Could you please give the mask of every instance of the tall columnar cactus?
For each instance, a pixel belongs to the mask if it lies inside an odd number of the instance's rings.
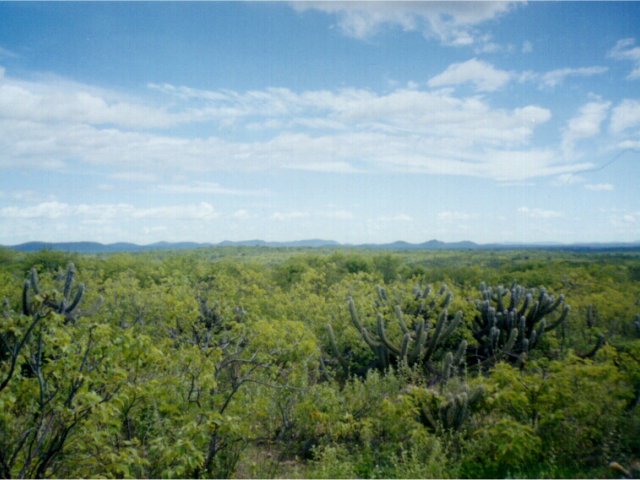
[[[456,353],[444,357],[442,368],[438,367],[435,360],[443,346],[462,322],[462,313],[458,312],[454,316],[450,316],[447,309],[451,301],[452,295],[446,288],[441,289],[438,295],[429,297],[431,289],[414,289],[415,299],[419,302],[416,310],[411,314],[409,323],[400,305],[396,304],[392,309],[401,332],[401,338],[396,340],[389,338],[384,315],[379,311],[376,316],[375,332],[370,332],[360,320],[353,298],[349,295],[348,308],[352,322],[367,344],[377,356],[379,367],[384,368],[391,364],[405,363],[410,366],[421,365],[432,374],[436,373],[441,377],[451,376],[459,367],[463,360],[466,342],[462,342]],[[377,287],[378,298],[375,304],[379,307],[388,307],[388,296],[383,287]],[[438,308],[439,314],[435,313]]]
[[[525,361],[529,351],[537,345],[544,333],[555,329],[566,320],[570,307],[564,304],[564,296],[560,295],[557,299],[547,293],[545,289],[527,289],[514,283],[509,290],[499,286],[494,288],[488,287],[483,283],[480,288],[482,299],[476,302],[478,312],[472,325],[473,335],[478,344],[474,354],[474,361],[482,364],[493,363],[500,360],[505,360],[515,363],[521,363]]]

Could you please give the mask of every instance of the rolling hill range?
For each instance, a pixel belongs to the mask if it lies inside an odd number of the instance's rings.
[[[478,244],[470,241],[452,242],[444,242],[437,240],[431,240],[421,243],[411,243],[400,241],[382,244],[343,244],[330,240],[314,239],[284,242],[273,242],[255,239],[244,241],[224,241],[217,243],[177,242],[160,242],[144,245],[125,242],[106,244],[82,241],[78,242],[42,242],[34,241],[6,247],[16,251],[31,252],[46,250],[92,254],[124,252],[144,252],[162,250],[183,250],[201,248],[224,247],[302,248],[346,248],[396,251],[419,250],[521,250],[526,249],[549,250],[586,251],[619,251],[640,250],[640,242],[630,243],[591,243],[569,244],[550,243],[512,244]]]

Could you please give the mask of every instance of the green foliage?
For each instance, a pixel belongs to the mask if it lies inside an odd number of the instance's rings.
[[[525,476],[540,460],[542,452],[542,443],[531,426],[519,423],[509,418],[498,418],[476,431],[464,454],[461,467],[461,472],[464,477],[479,478],[504,478],[516,476]]]
[[[54,252],[24,253],[0,250],[0,477],[235,477],[343,478],[550,477],[606,477],[625,473],[608,467],[614,461],[629,473],[640,454],[640,346],[638,335],[640,284],[634,280],[640,265],[638,254],[592,254],[534,251],[477,252],[415,251],[384,253],[366,250],[233,248],[88,256]],[[478,304],[478,283],[510,285],[516,280],[528,288],[482,288]],[[565,293],[574,310],[565,312],[563,300],[545,292]],[[426,290],[428,284],[447,285],[446,290]]]

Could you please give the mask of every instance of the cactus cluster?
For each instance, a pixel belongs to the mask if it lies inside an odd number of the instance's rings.
[[[379,310],[376,316],[375,332],[370,332],[360,320],[353,297],[348,296],[348,307],[352,323],[360,333],[366,343],[377,356],[379,367],[384,369],[391,365],[403,363],[410,366],[420,365],[431,374],[436,374],[444,379],[454,374],[463,362],[466,349],[466,341],[462,341],[455,354],[450,352],[446,355],[439,366],[435,359],[443,355],[437,355],[462,321],[462,313],[459,312],[452,316],[447,313],[453,294],[444,286],[436,296],[431,294],[431,287],[421,288],[416,287],[413,293],[418,307],[407,316],[398,303],[391,307],[385,288],[378,286],[376,305],[379,309],[390,308],[399,326],[402,337],[396,340],[389,338],[384,315]],[[337,357],[342,361],[331,326],[328,326],[329,337]]]
[[[485,390],[480,386],[471,388],[466,382],[451,388],[449,392],[442,393],[432,388],[416,388],[411,392],[416,405],[421,423],[434,432],[438,432],[450,430],[459,430],[470,417],[474,407],[482,398]]]
[[[472,333],[478,344],[475,353],[475,361],[481,364],[494,363],[500,360],[505,360],[515,363],[523,363],[526,359],[529,351],[537,345],[544,333],[556,328],[566,320],[570,307],[564,304],[564,296],[560,295],[557,299],[547,293],[545,289],[527,289],[515,283],[508,290],[500,286],[494,288],[488,287],[483,283],[480,288],[482,298],[476,302],[478,312],[472,325]],[[551,321],[551,316],[558,313],[557,317]]]
[[[58,291],[48,292],[43,294],[40,289],[38,277],[36,269],[32,268],[23,286],[22,300],[23,314],[27,316],[32,316],[36,313],[45,316],[50,311],[64,316],[66,322],[74,322],[77,315],[76,309],[82,300],[85,290],[84,284],[79,284],[73,294],[73,287],[76,270],[74,264],[70,262],[64,276],[65,279],[61,299]]]
[[[0,392],[6,387],[16,371],[17,362],[21,352],[33,336],[37,326],[52,313],[63,315],[65,323],[74,322],[78,314],[77,309],[84,295],[84,285],[79,285],[73,294],[75,269],[74,265],[70,263],[65,274],[65,279],[61,299],[60,292],[54,291],[41,292],[36,268],[31,269],[23,285],[22,296],[22,314],[28,318],[24,333],[17,335],[12,331],[0,331],[0,363],[7,363],[6,373],[0,380]],[[34,374],[34,367],[27,363],[22,365],[23,374],[28,375]],[[11,315],[9,303],[5,299],[3,316],[7,317]]]

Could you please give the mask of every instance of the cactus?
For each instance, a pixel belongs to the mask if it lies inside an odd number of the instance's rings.
[[[593,358],[600,349],[604,346],[606,342],[606,337],[600,333],[597,338],[596,342],[593,348],[589,351],[585,353],[577,353],[577,357],[584,359],[589,358]]]
[[[597,311],[594,306],[591,304],[587,306],[586,319],[586,324],[589,329],[590,329],[596,326],[598,315]]]
[[[41,294],[37,272],[35,268],[32,268],[27,279],[24,283],[22,296],[23,314],[27,316],[32,316],[40,310],[40,314],[46,315],[46,311],[60,314],[64,316],[66,323],[75,321],[77,314],[76,310],[82,299],[85,291],[84,284],[79,284],[72,296],[74,279],[76,271],[73,263],[69,263],[65,276],[65,281],[63,287],[62,298],[58,299],[60,293],[55,291]]]
[[[429,298],[431,286],[424,289],[416,287],[414,293],[417,306],[412,316],[412,324],[408,326],[405,314],[400,305],[393,305],[392,312],[399,325],[402,337],[397,341],[390,339],[387,333],[385,317],[381,312],[377,312],[375,333],[369,331],[360,320],[353,298],[348,296],[348,307],[352,323],[359,332],[365,342],[377,356],[379,367],[384,369],[393,364],[420,365],[432,374],[436,373],[439,378],[447,378],[458,370],[465,354],[459,354],[466,349],[466,341],[461,342],[456,355],[451,354],[448,367],[438,368],[435,364],[436,353],[447,342],[462,320],[462,313],[458,312],[453,317],[448,314],[447,308],[451,302],[452,294],[444,286],[437,296]],[[378,286],[376,305],[380,307],[388,307],[388,295],[383,287]],[[440,309],[440,313],[434,319],[436,307]],[[337,347],[333,346],[337,353]]]
[[[417,407],[419,418],[422,424],[432,431],[438,433],[451,430],[457,431],[461,428],[471,415],[474,407],[482,398],[484,394],[483,386],[472,388],[465,383],[460,384],[454,383],[446,393],[430,388],[412,388],[411,394]]]
[[[21,352],[35,334],[37,327],[52,314],[62,315],[67,323],[75,321],[78,314],[76,310],[83,297],[85,289],[81,283],[73,295],[73,287],[75,271],[74,265],[70,263],[65,274],[65,279],[62,292],[62,299],[59,292],[55,290],[43,292],[40,288],[37,272],[35,268],[31,269],[23,285],[22,296],[22,314],[28,318],[26,330],[20,337],[11,332],[0,332],[0,342],[3,346],[0,356],[0,362],[7,362],[7,373],[0,380],[0,392],[6,387],[16,371],[17,362]],[[23,371],[26,375],[33,374],[34,367],[27,363],[22,366]],[[10,315],[8,302],[4,304],[5,311],[3,315]],[[42,334],[38,334],[40,343]]]
[[[483,283],[480,288],[482,299],[476,302],[478,312],[472,326],[473,335],[478,344],[474,354],[474,360],[481,365],[492,364],[501,360],[522,364],[526,359],[529,351],[537,345],[544,333],[555,329],[566,320],[570,307],[564,304],[564,296],[560,295],[557,299],[547,293],[545,288],[528,290],[514,283],[509,290],[499,286],[494,288],[488,287]],[[556,311],[561,313],[552,321],[551,317]]]

